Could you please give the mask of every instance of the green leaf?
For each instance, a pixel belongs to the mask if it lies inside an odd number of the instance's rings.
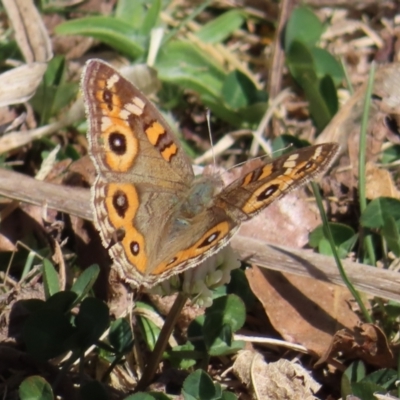
[[[388,164],[396,161],[400,159],[400,145],[393,145],[383,150],[381,160],[382,164]],[[386,120],[387,121],[389,117],[387,115]],[[394,128],[397,129],[397,128],[398,127]]]
[[[237,400],[237,396],[230,392],[226,391],[225,391],[222,393],[221,400]]]
[[[364,378],[363,378],[361,382],[366,382],[366,381],[370,382],[375,383],[386,390],[391,390],[395,389],[395,387],[397,379],[397,371],[396,371],[392,369],[385,368],[373,372],[368,375]]]
[[[66,81],[66,73],[65,58],[61,56],[56,56],[49,62],[42,82],[37,89],[35,95],[29,100],[36,113],[40,114],[41,124],[47,123],[51,117],[56,115],[74,99],[78,91],[78,84],[76,83]]]
[[[95,343],[109,326],[109,311],[107,305],[98,299],[89,297],[84,299],[80,307],[79,312],[75,319],[75,323],[77,330],[79,347],[83,351]]]
[[[212,306],[207,309],[205,313],[205,317],[203,329],[204,341],[210,354],[215,355],[229,354],[235,352],[243,346],[243,342],[232,342],[232,334],[243,326],[245,319],[245,307],[242,300],[238,297],[234,295],[230,295],[220,297],[214,301]]]
[[[214,115],[219,118],[227,122],[232,126],[241,127],[243,123],[243,118],[240,112],[239,116],[239,112],[228,109],[224,102],[220,97],[215,97],[205,94],[203,94],[201,98],[202,101],[205,106],[212,111],[212,115]],[[263,113],[265,113],[266,106],[263,109]],[[256,121],[261,119],[257,116]],[[245,109],[241,109],[241,113],[243,111]]]
[[[397,322],[397,319],[400,314],[400,303],[393,301],[389,301],[385,306],[385,310],[390,319],[395,319]]]
[[[352,394],[357,397],[363,400],[376,400],[375,393],[386,394],[386,390],[382,387],[372,382],[366,382],[362,381],[364,382],[357,382],[352,384]]]
[[[186,378],[183,384],[182,394],[185,400],[190,400],[194,399],[199,400],[211,400],[215,399],[216,394],[216,390],[214,384],[209,375],[202,370],[197,370]]]
[[[108,337],[110,344],[113,346],[117,353],[121,353],[123,354],[131,350],[133,345],[133,341],[132,330],[130,325],[125,319],[121,318],[113,322],[111,325]]]
[[[329,225],[332,235],[334,243],[338,251],[341,258],[345,258],[352,249],[356,242],[358,238],[358,236],[352,228],[344,224],[336,223],[329,223]],[[326,255],[332,255],[331,247],[323,225],[320,225],[312,231],[309,235],[309,242],[310,246],[314,248],[318,248],[319,252]]]
[[[151,5],[149,7],[149,1],[147,0],[146,5],[147,9],[144,16],[140,30],[140,33],[145,36],[151,35],[150,34],[152,29],[155,28],[156,24],[160,17],[162,2],[161,0],[153,0]]]
[[[196,47],[190,41],[171,41],[159,51],[155,67],[157,68],[160,79],[167,82],[172,82],[197,92],[202,96],[207,95],[217,98],[220,98],[221,89],[226,75],[222,68],[214,62],[207,54]]]
[[[114,17],[96,16],[67,21],[59,25],[55,28],[55,32],[60,35],[76,35],[89,36],[105,43],[111,47],[134,59],[142,55],[144,51],[145,38],[133,29],[131,25],[123,20]]]
[[[221,325],[228,324],[231,328],[233,333],[242,327],[245,321],[246,314],[246,310],[243,302],[238,296],[234,295],[227,295],[214,300],[213,304],[206,310],[205,315],[204,329],[208,330],[207,329],[207,325],[210,324],[215,317],[220,317]]]
[[[382,236],[384,237],[388,245],[390,250],[398,257],[400,256],[400,238],[399,229],[395,221],[390,215],[385,221],[384,225],[381,231]]]
[[[318,78],[321,79],[327,75],[332,79],[334,83],[334,87],[340,85],[343,80],[345,76],[344,71],[342,65],[334,56],[324,49],[313,47],[312,46],[311,51],[313,57],[315,68],[316,73]]]
[[[71,290],[77,294],[77,302],[81,301],[88,293],[92,288],[100,272],[100,268],[96,263],[84,270],[78,278],[74,283]]]
[[[224,13],[218,17],[213,19],[202,27],[196,34],[197,37],[204,42],[212,44],[220,43],[231,35],[235,31],[240,28],[244,24],[245,16],[243,12],[237,9],[233,9]]]
[[[73,306],[76,302],[77,296],[74,292],[68,291],[60,291],[51,296],[44,304],[44,308],[52,309],[61,313],[65,313],[71,310]]]
[[[397,225],[400,220],[400,201],[396,199],[388,197],[381,197],[371,201],[367,206],[360,218],[360,222],[363,227],[367,228],[376,229],[383,228],[388,218],[393,218],[396,222]]]
[[[204,360],[205,354],[202,352],[195,351],[195,346],[189,342],[183,345],[176,346],[172,349],[166,352],[164,359],[166,359],[171,363],[172,367],[182,369],[188,369],[196,364],[197,360]]]
[[[341,393],[342,399],[346,399],[347,397],[348,396],[352,394],[352,391],[350,379],[346,374],[342,374],[340,382],[341,386]]]
[[[75,331],[74,327],[71,324],[69,318],[57,310],[44,308],[39,310],[28,318],[22,330],[22,336],[28,351],[33,357],[39,360],[47,360],[60,355],[69,350],[68,343]]]
[[[286,60],[291,74],[301,87],[303,88],[310,82],[315,85],[318,81],[315,68],[313,55],[310,49],[302,43],[298,41],[294,40],[291,44],[286,53]]]
[[[231,279],[227,286],[228,294],[234,294],[240,297],[244,303],[247,309],[248,310],[252,309],[256,301],[256,297],[250,287],[248,280],[245,275],[244,271],[241,269],[236,269],[231,272]]]
[[[232,109],[237,109],[251,105],[259,100],[259,92],[256,87],[253,81],[246,75],[242,72],[238,70],[234,70],[229,74],[224,81],[222,89],[222,96],[225,103]]]
[[[349,365],[345,371],[345,373],[344,373],[348,378],[351,383],[358,382],[362,380],[366,375],[366,370],[365,365],[361,360],[357,360]]]
[[[47,259],[43,259],[43,272],[44,288],[45,298],[47,299],[54,294],[60,291],[58,276],[57,272],[51,262]]]
[[[338,110],[339,103],[338,102],[337,92],[333,81],[330,75],[325,75],[320,81],[320,92],[323,99],[328,110],[330,118],[328,122],[331,120]],[[319,112],[319,107],[315,108],[315,103],[311,102],[310,105],[310,114],[314,115]]]
[[[310,113],[317,128],[320,132],[328,124],[336,111],[337,107],[334,102],[337,102],[336,95],[331,94],[335,91],[332,79],[329,76],[322,79],[318,79],[313,54],[310,48],[309,48],[299,41],[294,40],[291,45],[287,53],[287,64],[292,75],[304,91],[306,97],[310,104]]]
[[[108,400],[110,399],[106,390],[102,384],[100,382],[96,381],[90,381],[92,382],[88,382],[82,383],[82,384],[80,388],[80,398],[83,400],[90,400],[94,399],[99,400]]]
[[[203,315],[199,315],[201,316],[196,317],[190,324],[188,328],[187,335],[188,341],[190,341],[193,345],[196,351],[200,352],[201,353],[207,353],[207,349],[205,345],[204,340],[203,332],[205,316]],[[203,340],[199,340],[199,338],[203,338]]]
[[[158,21],[161,10],[162,3],[161,0],[118,0],[115,13],[115,19],[122,20],[130,25],[135,31],[147,36],[150,34],[151,29],[153,29]]]
[[[171,400],[163,393],[159,393],[165,397],[156,397],[154,393],[150,393],[138,392],[123,399],[126,400],[161,400],[165,399],[166,400]]]
[[[144,317],[138,317],[138,321],[141,328],[143,338],[147,345],[151,352],[154,348],[160,332],[160,328],[155,325],[152,321]],[[157,312],[153,307],[143,302],[136,302],[136,308],[143,308],[148,309],[154,312]]]
[[[316,15],[307,7],[300,6],[294,9],[287,23],[284,35],[284,47],[286,51],[291,47],[294,41],[298,41],[309,47],[313,47],[321,37],[324,29],[322,24]]]
[[[30,376],[23,381],[20,386],[18,391],[20,400],[53,400],[54,398],[53,392],[51,387],[49,383],[45,379],[40,376]]]

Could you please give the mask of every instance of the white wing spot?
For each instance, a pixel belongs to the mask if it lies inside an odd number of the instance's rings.
[[[129,111],[129,112],[138,116],[142,115],[143,111],[143,106],[145,105],[138,104],[135,101],[135,99],[141,100],[137,98],[134,98],[132,103],[129,103],[125,104],[125,109]]]
[[[297,164],[296,161],[292,161],[288,159],[283,165],[284,168],[292,169],[297,166],[295,165]]]
[[[118,75],[117,74],[113,74],[106,82],[106,86],[108,89],[112,89],[112,88],[119,80],[120,79]]]
[[[145,102],[141,99],[138,97],[134,97],[133,99],[133,103],[139,108],[142,110],[143,110],[145,106]]]
[[[294,161],[298,159],[299,155],[298,153],[293,153],[295,154],[291,154],[288,158],[286,162],[290,161]]]
[[[314,153],[313,158],[318,158],[320,155],[322,151],[322,146],[318,146],[320,147],[317,147]]]

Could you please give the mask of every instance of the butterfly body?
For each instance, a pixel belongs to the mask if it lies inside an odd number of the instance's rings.
[[[89,60],[81,80],[89,122],[89,152],[96,167],[97,177],[92,188],[92,203],[95,219],[104,246],[108,248],[121,277],[138,285],[151,286],[173,275],[195,266],[227,244],[242,222],[254,216],[274,200],[299,186],[327,168],[337,152],[338,146],[332,143],[323,144],[303,149],[264,164],[224,188],[220,176],[209,176],[195,177],[189,160],[172,131],[155,107],[142,93],[110,66],[99,60]]]

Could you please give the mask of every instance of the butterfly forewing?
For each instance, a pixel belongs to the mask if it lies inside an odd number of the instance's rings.
[[[251,171],[241,178],[235,181],[223,190],[220,196],[221,200],[225,202],[231,213],[242,220],[246,220],[252,217],[273,202],[291,191],[301,186],[326,170],[330,165],[336,156],[339,146],[335,143],[325,143],[318,145],[312,146],[295,151],[287,155],[284,155],[266,164]]]

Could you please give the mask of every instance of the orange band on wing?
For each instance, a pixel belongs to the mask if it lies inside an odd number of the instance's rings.
[[[167,137],[165,129],[159,122],[155,121],[144,130],[151,144],[156,147],[165,161],[170,162],[173,156],[177,155],[178,149],[176,144],[171,140],[164,144],[163,141]]]
[[[293,179],[288,176],[283,175],[259,187],[251,196],[246,202],[242,208],[242,210],[245,214],[250,215],[256,212],[260,209],[265,207],[282,194],[283,191],[287,189],[290,184],[293,183]]]
[[[118,184],[114,183],[108,185],[106,199],[106,207],[109,219],[116,231],[122,231],[124,235],[121,241],[126,256],[130,263],[143,275],[147,266],[148,260],[145,247],[145,240],[141,233],[134,227],[133,222],[139,206],[139,198],[135,187],[131,184]]]
[[[156,121],[155,121],[145,129],[145,132],[148,138],[148,139],[153,146],[157,145],[159,141],[161,136],[165,135],[166,132],[164,128],[161,124]]]
[[[101,132],[98,139],[98,144],[104,148],[104,162],[112,171],[119,172],[127,172],[132,166],[139,151],[139,143],[137,137],[138,136],[130,125],[128,119],[128,111],[133,107],[138,110],[137,113],[140,113],[140,108],[133,103],[123,104],[120,97],[116,93],[116,84],[119,80],[118,75],[114,75],[108,79],[100,80],[97,83],[97,89],[95,93],[95,97],[101,111],[100,128]]]
[[[179,265],[187,262],[200,256],[205,253],[213,247],[225,237],[230,233],[230,225],[227,221],[223,221],[207,231],[195,244],[188,248],[178,252],[172,259],[166,262],[159,264],[152,272],[153,275],[158,275],[162,274],[166,271],[174,268]]]

